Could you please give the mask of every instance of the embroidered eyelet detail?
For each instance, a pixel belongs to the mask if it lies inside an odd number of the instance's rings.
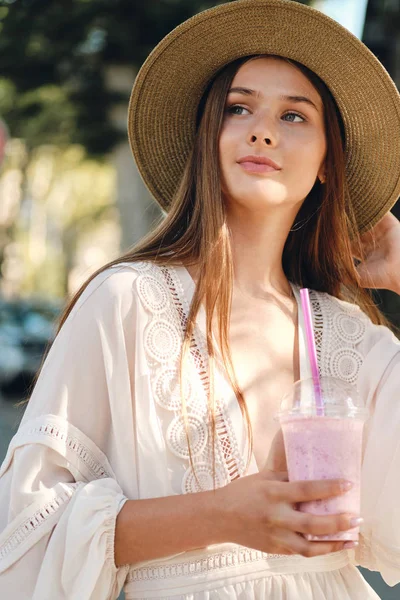
[[[348,348],[339,349],[332,353],[331,360],[331,368],[334,376],[344,380],[350,383],[355,383],[358,373],[363,361],[362,355],[355,350]]]
[[[173,453],[180,458],[187,459],[189,458],[189,452],[186,435],[185,424],[183,416],[176,416],[170,424],[167,433],[167,442],[168,446]],[[197,457],[205,448],[207,441],[207,429],[206,424],[193,414],[188,416],[188,429],[191,446],[192,457]]]
[[[237,445],[235,434],[228,412],[223,394],[215,398],[216,437],[215,442],[216,468],[219,473],[219,479],[227,483],[244,474],[246,465]],[[210,389],[210,383],[208,373],[208,356],[205,337],[197,325],[194,330],[190,348],[190,356],[194,369],[194,377],[200,379],[203,389],[203,394],[193,402],[190,408],[192,414],[202,415],[205,419],[208,412],[207,399]],[[180,322],[181,328],[185,327],[190,308],[179,277],[173,267],[166,268],[162,267],[161,271],[170,290]],[[204,462],[212,461],[213,457],[207,453],[209,449],[207,446]],[[215,381],[220,380],[220,374],[218,368],[215,373]],[[187,493],[183,484],[182,489],[183,493]],[[196,491],[193,487],[192,492]]]
[[[356,384],[363,361],[363,357],[355,347],[363,340],[365,334],[367,317],[363,314],[357,306],[340,300],[323,292],[310,291],[310,296],[314,320],[314,331],[320,375],[332,376],[343,380],[351,384]]]
[[[141,299],[146,308],[156,314],[159,314],[166,311],[168,307],[168,293],[165,287],[154,277],[150,275],[140,275],[137,280],[137,289]]]
[[[181,411],[182,405],[179,382],[179,373],[177,368],[165,367],[158,372],[155,378],[153,389],[155,399],[158,405],[167,410],[172,411]],[[190,406],[193,393],[192,386],[188,378],[184,376],[184,380],[182,384],[184,399],[188,407]]]
[[[211,575],[217,571],[231,567],[235,567],[245,565],[252,563],[261,563],[262,568],[269,568],[270,565],[262,564],[262,561],[270,561],[276,559],[280,560],[283,558],[289,562],[293,562],[298,561],[299,556],[270,554],[257,550],[237,545],[233,547],[230,551],[208,552],[205,555],[190,559],[176,558],[173,563],[153,562],[151,565],[142,567],[131,567],[126,578],[127,583],[146,582],[154,580],[171,580],[192,574],[198,576]]]
[[[160,415],[165,437],[166,448],[176,457],[189,462],[189,456],[182,412],[182,401],[179,386],[179,361],[184,332],[190,307],[180,279],[174,267],[160,266],[150,263],[149,272],[136,278],[136,287],[139,299],[149,315],[149,321],[144,332],[144,346],[147,358],[154,401],[159,406],[171,414]],[[208,397],[210,384],[208,372],[208,357],[205,339],[203,334],[196,325],[191,339],[183,373],[183,395],[187,410],[192,454],[196,457],[195,470],[197,476],[197,464],[210,464],[209,477],[202,477],[202,490],[213,489],[212,465],[213,451],[209,446],[212,442],[209,435]],[[221,486],[238,477],[245,469],[236,441],[232,425],[226,412],[222,397],[215,397],[217,434],[215,439],[216,485]],[[186,465],[187,475],[181,483],[180,494],[199,491],[189,465]],[[165,294],[166,303],[162,302]]]
[[[195,473],[200,484],[200,488],[196,480],[192,467],[189,467],[184,475],[182,485],[184,493],[194,493],[206,490],[213,490],[213,471],[212,466],[207,463],[200,462],[195,464]],[[225,483],[218,469],[216,469],[216,488],[223,487]]]
[[[180,350],[180,333],[173,324],[163,319],[158,319],[152,321],[145,330],[144,339],[145,347],[148,353],[153,359],[161,362],[177,358]]]
[[[66,503],[83,483],[72,483],[67,487],[60,494],[56,495],[28,517],[16,528],[0,547],[0,571],[3,562],[13,551],[23,543],[41,526]]]
[[[83,434],[79,437],[70,433],[72,427],[67,424],[64,426],[58,425],[52,416],[52,421],[41,424],[36,424],[28,429],[26,433],[27,438],[33,439],[42,437],[50,438],[59,442],[80,461],[84,464],[86,468],[95,479],[110,477],[112,476],[98,460],[91,450],[87,446],[83,440]]]
[[[365,323],[361,320],[355,316],[341,312],[339,312],[334,315],[333,321],[336,328],[338,334],[342,340],[346,342],[350,341],[351,343],[356,344],[360,342],[363,338],[365,333]]]

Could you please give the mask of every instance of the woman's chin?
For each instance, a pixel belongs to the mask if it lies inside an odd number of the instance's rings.
[[[294,202],[287,194],[273,194],[271,193],[267,194],[248,194],[238,197],[237,195],[233,198],[231,198],[229,204],[235,206],[239,206],[243,208],[257,210],[269,209],[287,206],[288,208],[293,206]]]
[[[255,182],[251,185],[240,185],[232,186],[233,194],[228,193],[223,195],[229,198],[229,204],[257,210],[268,208],[286,207],[290,210],[297,206],[297,211],[310,190],[289,189],[280,182],[268,180],[268,182],[264,181]]]
[[[256,181],[256,180],[249,185],[238,185],[233,187],[234,191],[230,196],[234,201],[247,206],[253,205],[256,206],[264,206],[262,205],[277,206],[289,202],[293,197],[293,193],[291,194],[287,187],[280,182],[271,180]]]

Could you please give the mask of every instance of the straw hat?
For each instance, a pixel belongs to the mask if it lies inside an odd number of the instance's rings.
[[[273,54],[296,60],[315,72],[327,85],[335,98],[342,116],[346,133],[346,173],[360,233],[372,227],[395,203],[400,193],[400,97],[394,83],[382,65],[363,43],[338,23],[320,12],[291,0],[237,0],[202,12],[181,24],[163,39],[150,54],[137,75],[129,103],[128,130],[132,152],[145,183],[163,209],[167,210],[179,182],[194,139],[197,107],[209,80],[226,64],[240,57],[256,54]]]

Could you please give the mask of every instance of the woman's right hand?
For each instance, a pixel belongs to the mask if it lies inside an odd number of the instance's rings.
[[[218,526],[224,528],[224,540],[272,554],[296,554],[311,557],[342,550],[345,542],[341,541],[332,542],[307,541],[302,534],[325,535],[351,529],[350,519],[359,515],[345,514],[322,516],[316,516],[296,510],[296,503],[327,498],[347,492],[341,485],[342,480],[330,480],[287,482],[287,475],[283,472],[278,473],[267,468],[257,474],[243,477],[216,491],[220,496],[219,501],[223,514]]]

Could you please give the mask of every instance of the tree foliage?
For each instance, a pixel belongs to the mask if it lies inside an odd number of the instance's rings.
[[[110,108],[114,102],[127,101],[126,97],[107,89],[105,78],[106,67],[110,65],[127,65],[138,68],[151,50],[168,32],[180,23],[199,11],[219,3],[201,0],[148,0],[144,2],[132,0],[3,0],[0,12],[0,113],[8,124],[12,136],[24,138],[30,148],[46,143],[64,144],[81,143],[92,155],[101,155],[111,150],[121,135],[113,128],[109,118]]]

